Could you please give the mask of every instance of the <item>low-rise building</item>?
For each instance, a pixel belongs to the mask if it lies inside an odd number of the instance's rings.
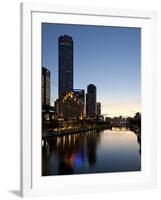
[[[78,97],[80,96],[75,95],[73,91],[69,91],[71,92],[68,92],[60,98],[55,102],[56,116],[56,117],[61,119],[62,118],[66,120],[73,119],[83,119],[84,115],[84,103],[81,98]]]

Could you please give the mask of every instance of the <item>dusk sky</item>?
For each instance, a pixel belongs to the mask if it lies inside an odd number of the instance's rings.
[[[124,116],[133,116],[135,112],[141,111],[141,28],[131,28],[99,26],[75,25],[42,23],[42,65],[51,71],[51,105],[54,105],[54,101],[58,98],[58,37],[65,34],[70,36],[73,38],[74,48],[74,89],[85,89],[87,92],[87,84],[94,84],[97,88],[97,101],[101,102],[102,114],[108,114],[110,117],[123,115]]]

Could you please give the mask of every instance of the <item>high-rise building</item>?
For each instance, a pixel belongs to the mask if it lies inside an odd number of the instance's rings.
[[[71,37],[67,35],[63,35],[59,37],[58,42],[59,42],[58,49],[59,47],[58,51],[59,63],[58,62],[59,67],[58,72],[59,70],[59,98],[67,92],[72,91],[73,89],[73,41],[72,37]]]
[[[92,84],[89,84],[87,87],[86,102],[86,117],[95,117],[96,115],[96,86]]]
[[[42,68],[42,105],[45,106],[50,106],[50,71],[43,67]]]
[[[98,102],[96,104],[96,115],[99,116],[101,115],[101,104],[102,103]]]

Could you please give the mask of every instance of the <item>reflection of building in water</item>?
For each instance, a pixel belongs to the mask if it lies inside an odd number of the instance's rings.
[[[82,153],[84,141],[84,138],[82,134],[73,134],[75,135],[70,135],[61,137],[61,141],[59,143],[57,147],[59,155],[59,167],[58,165],[59,170],[59,174],[72,174],[73,172],[73,167],[74,169],[76,164],[79,168],[80,166],[77,165],[80,165],[84,162],[84,150]],[[81,155],[80,153],[81,151]]]
[[[47,145],[44,145],[43,150],[43,166],[44,170],[48,170],[48,164],[47,160],[50,160],[51,155],[54,151],[57,155],[56,155],[59,159],[59,161],[57,167],[58,174],[73,174],[75,169],[79,170],[82,166],[84,166],[85,162],[88,162],[89,166],[91,166],[95,165],[97,157],[96,155],[97,149],[97,147],[100,142],[100,136],[101,135],[96,132],[88,132],[84,134],[84,133],[69,135],[58,137],[54,137],[46,141],[48,141],[47,143],[43,142]],[[54,168],[56,164],[57,163],[54,163]],[[50,152],[49,149],[49,145],[50,147]],[[44,174],[42,175],[45,175],[45,171]]]
[[[84,115],[84,103],[82,98],[81,98],[73,92],[71,91],[69,92],[68,92],[60,98],[55,102],[56,114],[58,118],[71,119],[82,119]]]
[[[98,132],[95,132],[87,134],[86,140],[87,148],[87,153],[86,151],[88,162],[90,166],[95,165],[97,157],[96,158],[96,154],[97,146],[100,141],[100,134],[96,133]]]

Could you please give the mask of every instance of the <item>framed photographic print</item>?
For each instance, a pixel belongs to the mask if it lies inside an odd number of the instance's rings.
[[[156,16],[155,12],[149,11],[119,10],[103,8],[73,7],[58,5],[30,4],[21,4],[21,192],[22,196],[54,195],[112,191],[116,190],[152,188],[156,183],[156,155],[155,106],[155,65],[156,55],[155,48],[156,40],[155,30]]]

